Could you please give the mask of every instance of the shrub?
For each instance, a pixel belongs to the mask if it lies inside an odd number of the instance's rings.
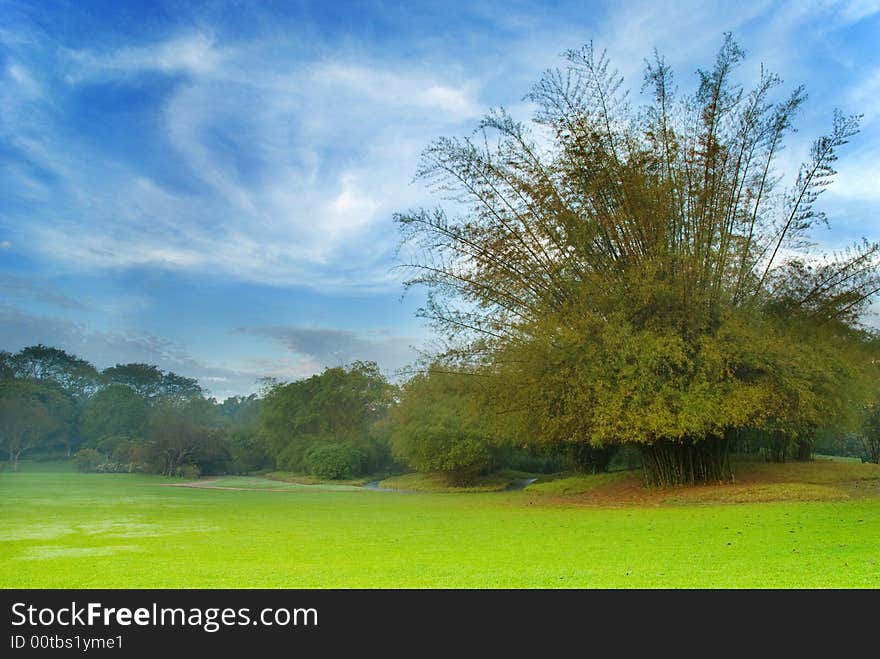
[[[189,480],[195,480],[201,477],[202,471],[198,465],[190,464],[185,464],[178,467],[174,475]]]
[[[401,402],[392,410],[391,437],[394,455],[420,472],[438,472],[444,474],[451,483],[466,484],[493,464],[483,416],[474,402],[476,395],[468,378],[433,371],[426,375],[417,375],[405,385]]]
[[[319,444],[309,448],[306,452],[305,457],[306,465],[310,473],[322,479],[337,480],[348,478],[357,473],[361,459],[360,453],[352,447],[344,444]]]
[[[75,455],[73,459],[77,469],[82,472],[97,472],[100,465],[105,462],[105,458],[101,453],[94,449],[88,448],[79,450]]]
[[[129,472],[129,466],[127,463],[113,462],[103,462],[94,470],[100,473],[125,473]]]
[[[201,471],[198,465],[192,464],[185,464],[177,469],[177,475],[183,478],[191,480],[195,480],[201,477]]]
[[[281,450],[277,455],[275,460],[278,470],[295,473],[300,473],[304,467],[304,458],[302,448],[293,444]]]

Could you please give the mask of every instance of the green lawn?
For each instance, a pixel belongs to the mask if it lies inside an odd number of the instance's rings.
[[[285,491],[260,491],[261,479],[223,479],[223,487],[250,487],[254,490],[168,488],[161,477],[123,474],[82,474],[62,471],[10,473],[0,473],[0,587],[166,587],[403,588],[448,587],[880,587],[880,498],[868,497],[837,501],[604,507],[579,505],[530,491],[466,494],[412,494],[361,490],[291,487]]]

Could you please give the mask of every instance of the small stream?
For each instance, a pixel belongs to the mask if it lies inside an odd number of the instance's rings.
[[[513,491],[522,490],[537,480],[537,478],[529,478],[515,481],[509,484],[503,491]]]
[[[409,493],[417,493],[416,491],[410,490],[380,487],[381,480],[375,480],[364,484],[362,487],[369,490],[384,492]]]
[[[411,490],[406,490],[380,487],[381,480],[376,480],[365,483],[363,486],[364,489],[386,492],[411,493],[415,492]],[[538,479],[535,478],[530,478],[526,479],[522,479],[511,482],[507,487],[499,491],[505,491],[505,492],[522,490]]]

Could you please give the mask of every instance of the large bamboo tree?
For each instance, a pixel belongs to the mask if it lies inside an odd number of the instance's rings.
[[[727,34],[711,70],[700,70],[695,94],[678,95],[670,68],[656,52],[645,68],[646,105],[639,107],[623,91],[623,80],[592,44],[566,53],[566,68],[546,72],[527,96],[537,109],[530,128],[501,111],[490,112],[470,139],[439,138],[425,150],[418,176],[446,198],[447,206],[398,214],[412,284],[431,289],[425,313],[446,340],[444,359],[491,377],[495,410],[507,436],[602,446],[623,441],[643,445],[648,483],[665,484],[730,478],[726,448],[732,432],[753,427],[796,437],[849,403],[866,361],[858,356],[865,343],[859,319],[880,284],[877,274],[878,243],[861,242],[842,254],[819,256],[810,245],[811,228],[828,221],[815,202],[833,177],[837,151],[858,131],[858,117],[835,113],[830,133],[815,140],[797,175],[787,186],[775,165],[805,94],[802,86],[780,97],[781,78],[761,68],[756,85],[746,92],[732,76],[745,54]]]

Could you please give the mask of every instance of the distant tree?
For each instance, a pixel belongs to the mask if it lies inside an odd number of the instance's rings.
[[[64,445],[70,453],[76,428],[76,403],[72,396],[54,381],[13,378],[0,379],[0,401],[4,401],[0,423],[7,429],[3,434],[4,447],[18,455],[36,448],[47,449]]]
[[[217,410],[219,417],[225,425],[238,426],[255,426],[259,421],[259,415],[260,397],[256,394],[251,394],[247,396],[233,396],[226,398],[223,402],[218,405]]]
[[[219,424],[227,430],[227,443],[231,458],[230,469],[236,473],[246,473],[272,467],[274,461],[266,450],[266,446],[259,423],[260,399],[256,393],[246,396],[237,396],[229,397],[216,407],[216,417]]]
[[[180,404],[187,404],[191,402],[204,400],[203,395],[204,391],[195,378],[190,378],[178,375],[172,372],[167,372],[163,374],[160,385],[160,394],[164,399]]]
[[[74,464],[79,471],[84,472],[96,472],[99,466],[106,461],[105,456],[95,449],[89,448],[82,448],[73,457]]]
[[[391,437],[394,455],[418,471],[443,473],[450,480],[457,483],[466,483],[491,465],[491,455],[486,422],[478,405],[473,383],[467,375],[447,372],[435,368],[415,376],[403,386],[400,402],[392,408]]]
[[[224,430],[199,424],[186,412],[172,405],[163,405],[154,410],[148,423],[147,436],[150,443],[151,459],[155,469],[161,474],[169,476],[183,475],[186,465],[197,465],[201,473],[223,473],[230,457],[224,439]]]
[[[46,445],[58,436],[59,432],[63,431],[65,422],[69,422],[69,415],[72,408],[70,401],[54,388],[32,381],[10,380],[0,380],[0,444],[7,453],[14,471],[18,470],[19,459],[22,454],[35,448]]]
[[[604,53],[589,46],[567,52],[565,69],[546,71],[527,97],[536,107],[533,132],[503,111],[491,112],[480,124],[477,139],[438,139],[426,149],[418,176],[455,204],[455,214],[440,208],[398,214],[412,285],[427,285],[430,294],[423,314],[432,320],[446,346],[437,356],[452,368],[479,369],[496,382],[496,413],[542,441],[600,448],[631,442],[642,448],[646,481],[656,486],[731,479],[728,452],[731,435],[749,427],[779,433],[796,443],[843,406],[857,404],[856,390],[872,364],[860,319],[880,285],[877,267],[880,244],[863,242],[840,254],[825,256],[810,251],[810,230],[827,220],[815,203],[832,178],[838,151],[858,130],[858,117],[835,113],[830,133],[815,140],[791,187],[783,190],[774,166],[805,95],[801,87],[777,97],[780,78],[762,69],[751,91],[743,91],[734,72],[745,54],[728,34],[710,70],[699,69],[695,94],[678,96],[669,65],[657,54],[644,69],[648,106],[635,108]]]
[[[120,364],[106,369],[101,373],[102,377],[107,384],[118,384],[125,385],[131,388],[141,396],[147,399],[157,399],[162,398],[181,404],[202,396],[203,392],[196,379],[183,377],[171,372],[164,372],[155,365],[139,363]]]
[[[0,379],[9,379],[14,378],[16,374],[15,370],[14,355],[7,351],[0,351]]]
[[[815,451],[820,454],[848,457],[864,457],[861,428],[851,428],[835,426],[826,426],[817,431]]]
[[[120,384],[111,384],[95,394],[91,398],[85,405],[81,415],[80,428],[81,435],[91,448],[102,448],[102,440],[114,437],[144,437],[149,411],[149,402],[132,387]]]
[[[92,364],[61,349],[38,344],[24,348],[14,355],[4,358],[0,361],[8,363],[15,377],[54,381],[77,398],[83,399],[95,391],[99,383],[99,374]]]
[[[283,469],[298,470],[306,468],[305,454],[311,445],[318,443],[345,443],[357,448],[365,458],[372,453],[372,425],[387,413],[393,389],[373,362],[355,362],[349,366],[325,369],[321,374],[287,384],[277,384],[267,392],[260,405],[260,420],[268,449]],[[367,470],[376,465],[362,464],[360,469]]]
[[[274,465],[274,461],[265,449],[265,441],[255,426],[232,426],[226,430],[226,442],[230,457],[230,469],[233,473],[242,474],[270,468]]]
[[[57,427],[57,421],[51,417],[45,405],[35,400],[10,398],[0,399],[0,436],[3,446],[8,453],[9,462],[13,465],[13,471],[18,471],[18,464],[21,454],[40,445]]]
[[[158,396],[161,392],[161,384],[163,377],[163,373],[157,366],[141,363],[131,363],[127,364],[120,364],[104,369],[101,374],[105,382],[109,385],[115,384],[127,386],[145,399]]]

